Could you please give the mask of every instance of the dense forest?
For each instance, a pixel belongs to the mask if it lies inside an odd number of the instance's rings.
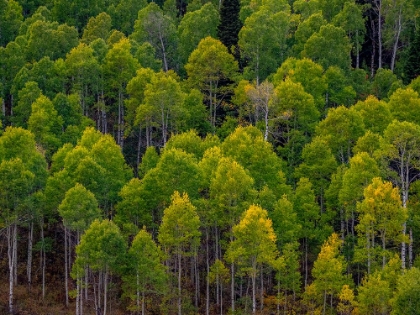
[[[144,0],[0,0],[0,277],[0,314],[97,314],[262,314],[418,314],[420,309],[420,80],[420,0],[171,0],[151,2]]]

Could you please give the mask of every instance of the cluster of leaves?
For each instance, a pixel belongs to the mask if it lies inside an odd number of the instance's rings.
[[[420,231],[418,221],[420,157],[420,86],[416,45],[420,33],[414,28],[419,7],[414,1],[373,0],[364,6],[353,0],[282,1],[276,0],[173,1],[156,2],[138,1],[32,1],[0,0],[0,100],[2,104],[0,140],[0,223],[8,249],[9,313],[14,313],[13,287],[19,283],[18,243],[27,246],[27,283],[32,285],[32,253],[39,250],[44,297],[46,255],[60,263],[67,307],[73,296],[77,315],[89,308],[105,315],[113,301],[109,294],[123,301],[120,307],[139,312],[184,313],[257,313],[257,308],[300,313],[416,313],[419,289],[417,259]],[[58,251],[53,255],[47,242],[53,242]],[[34,247],[34,230],[39,233],[39,241]]]

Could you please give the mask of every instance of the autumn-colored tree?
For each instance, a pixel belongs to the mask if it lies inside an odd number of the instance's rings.
[[[308,289],[308,294],[313,294],[321,296],[322,310],[322,314],[326,314],[327,300],[327,296],[330,296],[330,307],[332,310],[334,297],[337,297],[346,281],[344,274],[346,267],[343,256],[339,253],[343,242],[339,238],[338,234],[333,233],[323,245],[317,259],[314,263],[312,273],[314,280]]]
[[[263,264],[273,264],[276,257],[278,255],[276,247],[276,237],[272,226],[272,222],[268,217],[267,211],[258,206],[252,205],[245,211],[241,220],[238,224],[233,227],[233,231],[234,239],[229,245],[226,255],[229,261],[237,263],[239,267],[248,273],[252,281],[252,313],[256,314],[256,280],[259,268]]]
[[[162,223],[159,229],[158,239],[169,259],[168,263],[175,266],[177,277],[177,297],[178,315],[182,315],[182,273],[183,269],[182,258],[190,256],[196,257],[201,234],[199,230],[200,226],[200,221],[195,208],[191,203],[187,194],[180,195],[176,190],[172,197],[172,202],[170,206],[164,210],[164,214],[162,219]]]

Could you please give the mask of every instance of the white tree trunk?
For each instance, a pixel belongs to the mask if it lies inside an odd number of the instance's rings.
[[[13,279],[14,271],[14,251],[13,244],[14,246],[13,238],[15,226],[15,224],[12,224],[7,227],[7,232],[6,230],[7,235],[8,247],[8,256],[9,278],[9,314],[13,314],[14,310],[13,300],[14,290],[14,277]]]
[[[29,290],[31,290],[32,280],[32,261],[33,241],[33,222],[30,222],[29,226],[28,237],[28,248],[27,267],[27,278],[28,286]]]

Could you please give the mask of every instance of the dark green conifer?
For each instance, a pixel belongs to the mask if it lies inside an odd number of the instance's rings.
[[[420,46],[420,30],[415,30],[414,33],[413,39],[408,49],[407,56],[408,54],[407,59],[404,66],[405,69],[404,78],[407,84],[408,83],[413,79],[420,75],[420,54],[419,50]]]
[[[220,10],[220,23],[218,26],[218,36],[220,41],[232,52],[232,46],[236,47],[238,42],[238,36],[239,32],[242,27],[242,24],[239,18],[240,4],[240,0],[223,0]]]

